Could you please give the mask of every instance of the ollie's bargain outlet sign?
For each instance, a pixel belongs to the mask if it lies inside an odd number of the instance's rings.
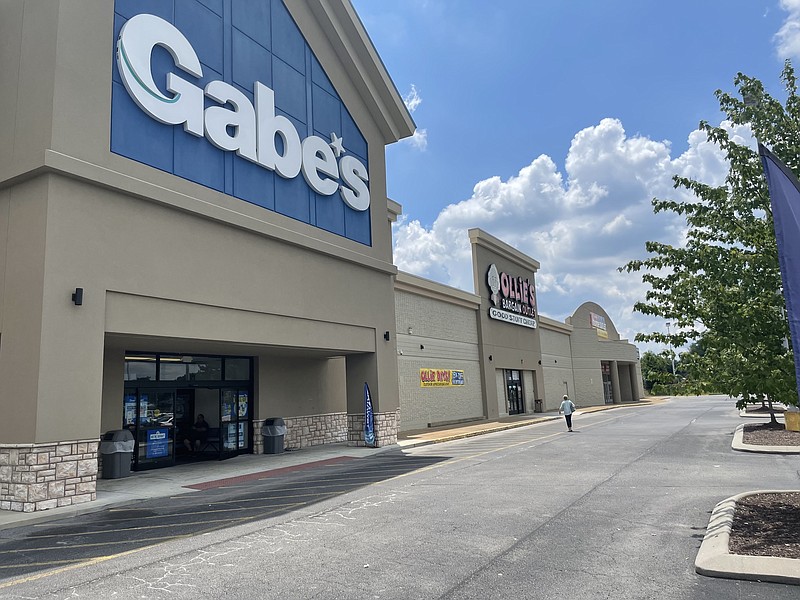
[[[489,310],[490,318],[533,329],[537,328],[535,286],[530,280],[504,272],[500,272],[495,264],[491,264],[487,271],[487,285],[491,292],[490,296],[493,306]]]
[[[112,151],[360,242],[370,244],[370,194],[366,142],[281,0],[252,2],[187,0],[158,3],[162,14],[134,13],[138,2],[116,0],[117,32],[115,82],[112,116]]]

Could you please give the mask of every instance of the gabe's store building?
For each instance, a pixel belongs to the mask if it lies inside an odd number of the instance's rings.
[[[370,386],[377,446],[395,444],[398,432],[455,422],[550,410],[569,392],[583,405],[638,400],[642,390],[636,347],[619,338],[607,314],[597,304],[582,305],[565,324],[538,315],[534,278],[539,264],[482,230],[470,230],[476,286],[473,294],[398,272],[392,260],[391,225],[402,209],[386,196],[385,146],[413,134],[415,126],[349,0],[9,0],[0,7],[0,207],[0,510],[38,511],[96,499],[100,438],[107,431],[130,431],[135,439],[132,466],[135,472],[203,458],[221,459],[264,450],[261,428],[267,418],[280,417],[286,423],[285,447],[298,448],[327,443],[364,444],[364,387]],[[210,426],[201,448],[183,441],[200,413]]]

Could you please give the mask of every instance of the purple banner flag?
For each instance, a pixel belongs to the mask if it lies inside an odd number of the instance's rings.
[[[790,330],[797,381],[800,386],[800,315],[798,311],[800,307],[800,182],[791,170],[785,165],[770,151],[759,142],[759,152],[764,168],[767,181],[772,209],[784,295]],[[798,394],[800,401],[800,387]]]

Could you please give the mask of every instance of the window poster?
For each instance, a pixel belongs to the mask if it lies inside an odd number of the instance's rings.
[[[136,394],[126,394],[124,398],[124,426],[134,425],[136,420]]]
[[[147,443],[146,458],[160,458],[169,456],[169,440],[168,429],[163,428],[148,430],[147,433]]]
[[[248,404],[249,396],[248,392],[240,391],[238,395],[238,415],[240,419],[248,417]]]
[[[236,396],[236,392],[231,390],[223,390],[222,409],[221,420],[224,422],[228,422],[232,421],[235,414]]]
[[[237,428],[235,423],[226,423],[221,429],[223,449],[227,451],[237,450]]]
[[[139,424],[144,423],[148,421],[149,402],[149,398],[148,394],[141,394],[139,401]]]

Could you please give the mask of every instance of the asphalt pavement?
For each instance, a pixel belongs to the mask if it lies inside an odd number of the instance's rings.
[[[129,478],[99,481],[97,502],[38,513],[5,513],[1,514],[0,577],[15,581],[48,570],[81,565],[149,547],[160,542],[182,538],[189,539],[272,516],[284,516],[388,480],[433,468],[446,459],[433,452],[410,453],[405,450],[558,420],[564,419],[554,414],[536,414],[414,432],[403,435],[397,446],[375,449],[333,445],[313,447],[275,455],[246,455],[225,461],[187,464],[157,471],[135,473]],[[726,555],[727,539],[723,553],[720,535],[731,512],[723,500],[721,509],[713,514],[698,556],[698,572],[704,572],[700,565],[704,550],[713,546],[714,564],[707,574],[722,577],[758,579],[758,570]],[[763,580],[800,584],[800,570],[794,560],[775,571],[768,558],[758,567],[767,573]],[[602,411],[635,411],[649,403],[582,409],[581,414]],[[472,457],[483,444],[465,446]],[[484,446],[494,449],[494,441]]]

